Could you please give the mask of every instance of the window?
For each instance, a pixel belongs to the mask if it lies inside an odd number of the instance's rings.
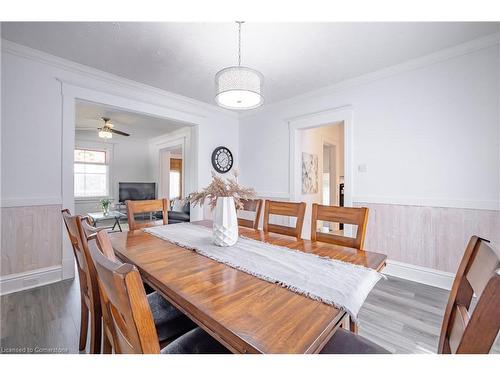
[[[169,199],[171,200],[181,198],[182,184],[182,178],[181,180],[182,172],[182,159],[177,159],[171,158],[170,161],[169,185]]]
[[[74,153],[74,196],[78,198],[103,197],[108,195],[108,175],[109,171],[107,163],[107,156],[106,151],[98,150],[81,149],[77,148]]]
[[[175,199],[180,198],[180,176],[181,176],[180,172],[176,171],[170,171],[169,191],[170,195],[169,199],[171,200]]]

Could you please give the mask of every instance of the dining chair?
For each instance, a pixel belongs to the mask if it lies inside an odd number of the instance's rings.
[[[472,236],[465,251],[454,281],[444,316],[438,348],[438,354],[486,354],[490,352],[500,329],[500,256],[498,252],[488,245],[488,241],[476,236]],[[339,328],[322,350],[322,354],[379,354],[388,352],[376,344],[352,332]],[[472,304],[475,296],[477,304]]]
[[[390,354],[390,352],[377,344],[357,334],[343,328],[338,328],[332,337],[318,354]]]
[[[146,284],[143,285],[148,303],[153,315],[153,320],[161,346],[166,345],[182,335],[197,327],[195,323],[191,321],[188,317],[162,297],[157,291],[147,292]],[[112,262],[122,264],[116,257],[108,234],[104,230],[103,233],[94,235],[97,241],[93,246],[98,248],[108,260]],[[105,335],[107,331],[108,342],[111,337],[105,327]],[[92,244],[89,245],[92,249]]]
[[[97,273],[102,305],[104,325],[104,353],[124,354],[161,353],[169,354],[222,353],[229,352],[222,345],[200,328],[194,328],[160,349],[157,327],[155,325],[154,315],[144,289],[140,275],[136,267],[130,264],[118,262],[114,255],[108,235],[104,230],[96,234],[97,241],[90,246],[90,251]]]
[[[488,354],[498,334],[500,325],[500,254],[487,244],[490,242],[477,236],[472,236],[468,244],[454,280],[443,321],[438,349],[439,354],[462,354],[466,353],[473,354]],[[473,307],[473,297],[476,298],[477,303]]]
[[[329,243],[342,246],[354,248],[361,250],[363,249],[367,225],[369,209],[364,207],[360,208],[347,207],[329,206],[313,203],[312,208],[311,233],[311,240]],[[353,238],[330,233],[317,232],[317,221],[319,220],[329,222],[357,225],[356,238]]]
[[[238,217],[238,225],[249,228],[258,229],[262,209],[263,201],[262,199],[250,199],[246,200],[241,201],[243,205],[243,209],[237,211],[254,212],[254,220],[243,218]]]
[[[369,208],[363,208],[343,207],[322,205],[313,203],[312,207],[311,222],[311,240],[329,243],[361,250],[363,249],[367,224]],[[329,222],[356,225],[357,229],[355,238],[340,235],[332,233],[317,232],[317,220]],[[357,334],[358,328],[356,322],[350,320],[350,331]]]
[[[143,228],[148,227],[160,225],[164,225],[168,224],[168,209],[169,205],[167,199],[158,199],[156,200],[145,200],[137,201],[127,200],[126,202],[129,230],[134,230]],[[141,222],[137,222],[135,218],[135,214],[142,214],[147,213],[151,214],[157,212],[162,212],[163,220],[153,220]]]
[[[304,220],[304,216],[306,207],[306,203],[302,202],[298,203],[294,202],[287,202],[266,200],[265,204],[263,228],[263,232],[270,232],[292,236],[300,239]],[[269,223],[270,214],[291,217],[296,217],[296,222],[295,227],[291,227],[287,226]]]
[[[93,223],[91,218],[87,216],[82,216],[80,222],[81,220],[83,230],[87,238],[93,234],[98,232],[98,231],[110,229],[113,227],[109,226],[105,226],[95,227],[94,228]]]
[[[95,267],[89,255],[87,237],[82,225],[82,221],[80,216],[72,216],[68,209],[63,209],[61,212],[72,246],[77,266],[80,287],[81,305],[80,335],[79,342],[79,350],[82,351],[86,348],[87,337],[89,326],[89,314],[90,316],[90,353],[95,354],[100,353],[101,345],[101,309],[99,292]]]

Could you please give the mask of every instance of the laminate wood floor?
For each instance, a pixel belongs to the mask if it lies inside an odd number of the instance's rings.
[[[390,277],[386,280],[381,280],[370,294],[359,314],[359,334],[368,338],[394,353],[436,353],[442,319],[448,296],[448,291],[396,278]],[[33,352],[78,353],[80,313],[80,301],[78,280],[74,279],[0,297],[1,310],[0,325],[0,352],[6,353],[14,350],[22,352]],[[498,337],[492,353],[500,353],[500,341]]]

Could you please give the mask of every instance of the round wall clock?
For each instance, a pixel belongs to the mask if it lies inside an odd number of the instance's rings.
[[[233,164],[233,157],[231,151],[227,148],[223,146],[219,146],[213,151],[211,159],[213,167],[217,172],[222,173],[226,173],[232,168]]]

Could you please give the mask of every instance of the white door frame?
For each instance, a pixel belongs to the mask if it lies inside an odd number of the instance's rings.
[[[353,136],[353,111],[351,105],[314,113],[300,116],[288,119],[289,129],[290,160],[289,171],[289,192],[290,200],[295,200],[299,199],[301,189],[300,184],[300,178],[295,178],[301,175],[301,167],[300,148],[297,144],[299,139],[298,132],[300,130],[320,127],[337,122],[343,122],[344,126],[344,203],[346,207],[352,206],[353,178],[352,152]]]
[[[289,127],[289,193],[290,201],[297,201],[300,199],[301,185],[301,155],[299,143],[300,137],[298,133],[300,130],[316,128],[335,123],[343,122],[344,128],[344,206],[348,207],[352,207],[353,203],[352,199],[353,195],[353,164],[352,160],[353,138],[353,110],[351,106],[345,106],[318,112],[299,116],[287,119]],[[350,235],[353,229],[349,226],[345,226],[345,234]]]
[[[80,86],[64,80],[58,79],[61,84],[62,104],[62,144],[61,183],[62,205],[74,212],[74,200],[73,171],[76,121],[75,114],[75,107],[78,100],[93,102],[122,109],[126,111],[139,113],[185,123],[189,126],[192,145],[189,152],[185,156],[190,162],[189,185],[195,191],[198,187],[198,126],[206,121],[203,117],[196,114],[176,110],[170,107],[160,105],[149,102],[133,99],[136,91],[126,88],[115,90],[111,93]],[[63,224],[62,225],[62,279],[74,278],[74,257],[70,243]]]
[[[192,153],[191,148],[191,133],[190,129],[181,129],[179,130],[150,140],[150,145],[152,156],[155,161],[158,160],[158,167],[154,166],[158,171],[158,180],[159,192],[164,190],[162,175],[164,170],[162,154],[164,152],[169,151],[175,148],[181,148],[182,168],[182,187],[181,196],[185,196],[185,192],[197,190],[191,187],[192,174],[186,176],[186,171],[191,171],[192,167],[185,167],[189,160],[186,160],[186,156]]]

